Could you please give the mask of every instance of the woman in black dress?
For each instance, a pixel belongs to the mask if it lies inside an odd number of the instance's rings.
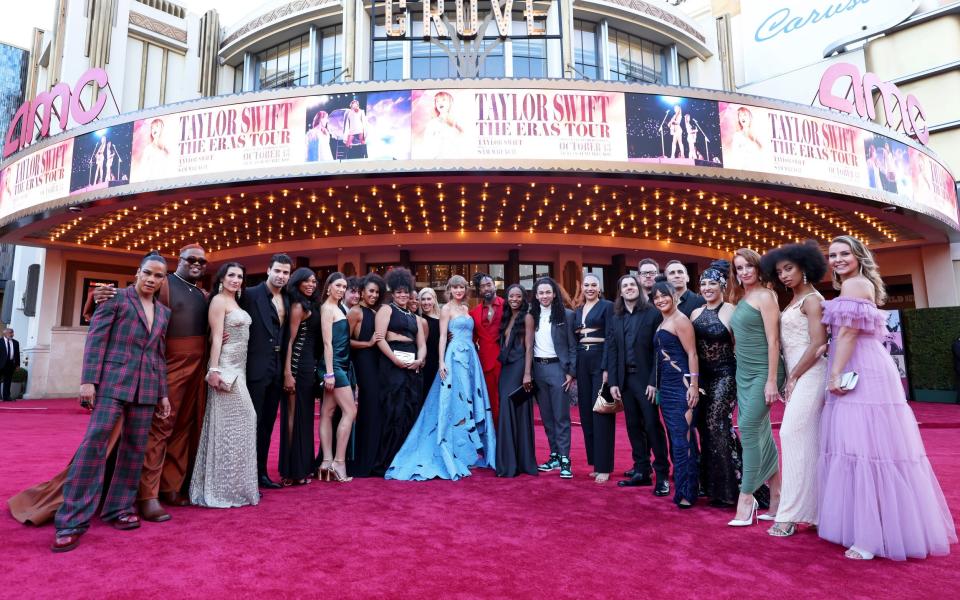
[[[584,438],[588,464],[594,467],[592,475],[598,484],[606,483],[613,469],[616,422],[616,415],[595,413],[593,407],[601,386],[607,380],[605,335],[609,318],[613,311],[613,303],[601,297],[599,278],[592,274],[586,274],[581,285],[582,304],[575,311],[574,329],[578,341],[576,370],[577,374],[579,414],[581,421],[581,428]]]
[[[282,486],[301,485],[309,482],[308,476],[313,470],[314,446],[313,428],[315,399],[317,395],[316,368],[317,364],[316,348],[320,325],[320,313],[316,302],[317,278],[310,268],[298,268],[290,277],[286,290],[291,302],[289,321],[289,340],[284,369],[284,388],[288,398],[281,405],[281,420],[283,434],[280,438],[279,468]]]
[[[380,409],[382,413],[382,429],[379,447],[373,473],[383,475],[400,449],[416,420],[423,403],[421,370],[426,354],[425,337],[415,314],[409,310],[409,300],[415,288],[415,281],[409,270],[397,266],[388,272],[385,279],[393,297],[391,303],[380,306],[376,318],[376,333],[383,337],[376,342],[380,352],[378,385],[380,390]]]
[[[440,309],[436,291],[428,287],[419,291],[419,314],[426,326],[425,332],[427,348],[427,352],[424,366],[422,370],[423,378],[423,386],[422,397],[425,399],[436,377],[439,364]]]
[[[499,342],[501,350],[498,359],[502,366],[498,387],[500,407],[497,428],[496,471],[499,477],[513,477],[520,474],[538,475],[535,451],[533,404],[532,393],[523,404],[517,404],[508,396],[522,386],[530,388],[532,380],[530,372],[526,370],[526,354],[532,351],[533,337],[533,319],[530,315],[523,288],[518,284],[513,284],[506,289],[506,305],[500,324]]]
[[[729,264],[726,260],[718,260],[702,273],[700,281],[700,291],[707,303],[691,313],[699,358],[700,382],[706,393],[702,398],[698,417],[701,448],[700,478],[701,488],[713,506],[730,507],[737,503],[742,466],[740,442],[733,427],[733,414],[737,399],[734,345],[729,323],[735,307],[723,300]]]
[[[381,353],[376,343],[383,337],[378,337],[375,330],[376,314],[384,297],[386,288],[384,280],[374,272],[363,278],[359,304],[350,309],[348,316],[351,338],[351,359],[354,367],[358,389],[357,398],[358,406],[355,429],[355,441],[352,461],[348,461],[348,475],[355,477],[370,477],[379,448],[382,429],[382,416],[379,404],[379,361]]]

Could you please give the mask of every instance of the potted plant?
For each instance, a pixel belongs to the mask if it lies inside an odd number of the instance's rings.
[[[25,390],[28,375],[27,370],[22,367],[18,367],[12,374],[11,392],[11,399],[21,399]]]

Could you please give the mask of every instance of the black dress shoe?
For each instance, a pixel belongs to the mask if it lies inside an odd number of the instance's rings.
[[[628,479],[617,482],[619,487],[640,487],[653,485],[652,479],[648,476],[644,476],[634,475]]]
[[[261,475],[258,480],[259,487],[269,489],[281,489],[283,486],[280,484],[271,480],[267,475]]]
[[[626,478],[631,478],[635,476],[636,475],[636,471],[635,469],[631,469],[624,472],[623,475]]]
[[[663,480],[657,482],[656,486],[653,492],[654,496],[662,497],[667,496],[670,492],[670,486],[668,481]]]

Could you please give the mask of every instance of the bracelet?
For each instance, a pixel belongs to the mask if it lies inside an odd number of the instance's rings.
[[[698,373],[690,372],[692,373],[687,373],[687,376],[691,377],[695,376],[699,376],[699,373]]]
[[[211,373],[220,373],[222,372],[220,368],[218,367],[212,367],[208,368],[208,374]]]
[[[323,376],[324,379],[335,379],[335,373],[325,373]]]

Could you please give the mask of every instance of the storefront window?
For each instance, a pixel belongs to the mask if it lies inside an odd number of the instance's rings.
[[[342,24],[318,29],[317,34],[318,53],[317,62],[318,70],[316,79],[318,83],[323,84],[334,82],[339,78],[343,70],[342,62],[343,58],[343,39]]]
[[[542,277],[551,276],[551,265],[548,263],[521,263],[519,267],[520,280],[519,283],[525,289],[532,290],[535,281]]]
[[[309,85],[309,79],[310,47],[308,34],[304,34],[256,54],[256,75],[255,90]]]
[[[608,48],[610,63],[610,79],[618,81],[640,82],[664,84],[668,83],[666,75],[667,48],[658,44],[611,28],[609,31]]]
[[[689,59],[682,57],[678,57],[679,85],[684,86],[690,86]]]
[[[597,50],[597,25],[591,22],[575,19],[573,36],[575,69],[575,76],[579,79],[588,79],[595,80],[600,78],[599,57]]]

